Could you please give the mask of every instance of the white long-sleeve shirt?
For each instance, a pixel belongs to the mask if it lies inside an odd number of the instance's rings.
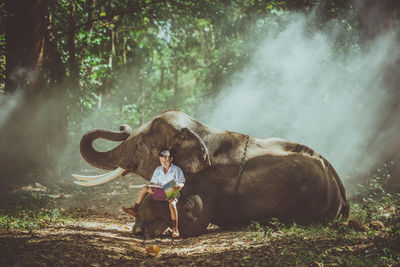
[[[182,169],[177,166],[173,164],[172,163],[167,173],[164,173],[164,170],[162,166],[158,166],[155,170],[151,179],[150,182],[157,184],[162,186],[167,183],[172,179],[176,179],[174,180],[182,187],[185,182],[185,178]]]

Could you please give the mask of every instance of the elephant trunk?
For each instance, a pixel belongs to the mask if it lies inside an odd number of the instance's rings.
[[[97,139],[101,138],[112,141],[123,141],[130,136],[131,130],[129,126],[120,126],[120,132],[102,129],[98,129],[91,131],[87,132],[82,138],[80,144],[80,151],[83,158],[90,164],[95,167],[102,169],[109,170],[113,170],[119,167],[120,163],[120,157],[117,152],[119,146],[109,151],[102,152],[95,150],[93,146],[93,142]]]

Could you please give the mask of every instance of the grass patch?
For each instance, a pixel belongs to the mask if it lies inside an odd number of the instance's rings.
[[[350,200],[351,210],[348,220],[338,219],[326,224],[300,225],[295,223],[285,224],[274,218],[266,223],[252,222],[248,229],[254,233],[253,238],[262,239],[270,246],[278,248],[273,264],[285,266],[307,265],[318,266],[396,266],[400,265],[400,194],[389,193],[383,189],[390,176],[382,171],[367,180],[364,185],[359,184],[359,189]]]
[[[68,210],[53,208],[49,208],[51,205],[52,199],[46,194],[35,192],[31,192],[28,194],[24,194],[19,196],[0,210],[0,228],[6,230],[28,230],[43,229],[50,225],[62,223],[73,220]]]

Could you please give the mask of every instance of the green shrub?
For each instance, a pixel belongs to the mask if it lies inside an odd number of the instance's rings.
[[[46,208],[46,207],[50,200],[46,194],[33,192],[30,194],[20,196],[15,203],[9,204],[6,208],[0,209],[0,229],[21,230],[27,230],[42,229],[51,224],[56,224],[71,220],[71,216],[66,211],[55,208]]]

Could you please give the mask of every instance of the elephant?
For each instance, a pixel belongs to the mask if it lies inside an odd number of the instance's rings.
[[[235,132],[212,127],[201,122],[180,111],[165,111],[134,131],[124,124],[119,131],[96,129],[88,132],[81,138],[80,149],[83,158],[90,164],[99,168],[112,171],[108,173],[92,177],[73,175],[78,179],[77,184],[91,186],[107,182],[123,174],[134,173],[149,181],[155,168],[159,165],[158,152],[164,147],[174,152],[174,163],[182,169],[186,177],[185,192],[186,196],[199,196],[198,203],[209,206],[209,211],[195,215],[208,217],[210,222],[223,227],[229,227],[248,223],[253,220],[266,221],[272,218],[277,218],[282,221],[295,221],[299,223],[328,222],[338,217],[348,218],[350,207],[343,184],[333,166],[323,157],[307,146],[277,138],[258,138]],[[152,230],[146,234],[151,236],[159,232],[168,220],[147,213],[159,209],[157,205],[148,200],[138,214],[145,224],[152,224]],[[96,151],[93,147],[93,141],[99,138],[122,142],[111,150],[103,152]],[[205,223],[201,221],[198,231],[190,230],[197,233],[202,231]],[[155,220],[160,220],[159,229],[155,229]],[[183,221],[180,227],[185,227]]]

